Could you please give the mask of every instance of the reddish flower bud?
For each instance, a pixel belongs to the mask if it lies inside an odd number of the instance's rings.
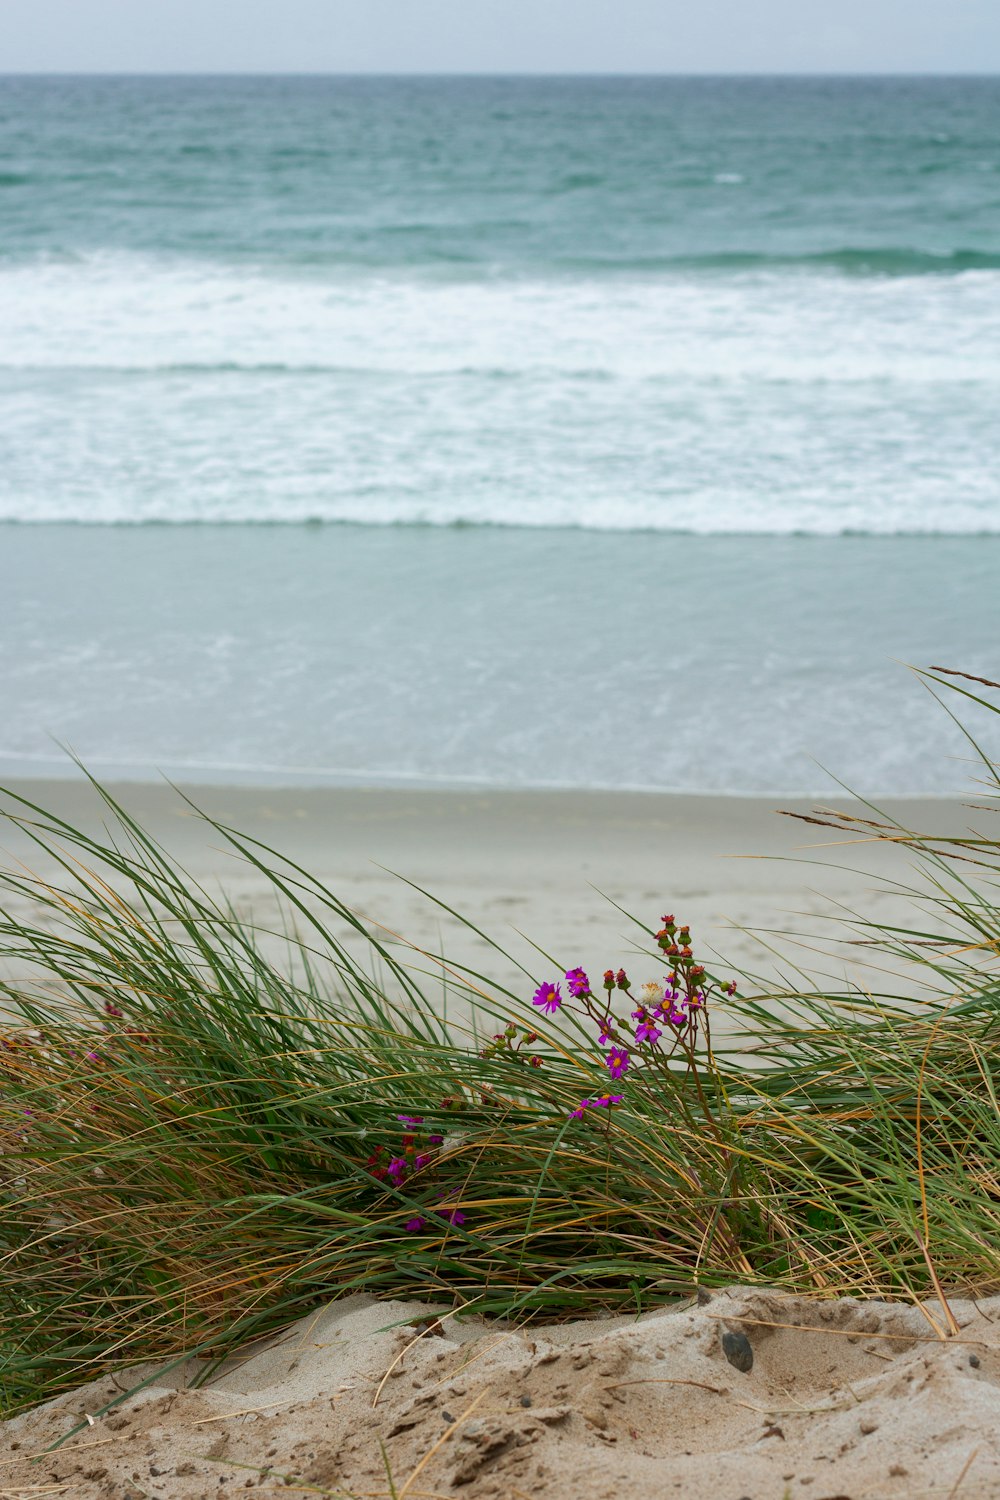
[[[604,988],[610,993],[615,985],[615,974],[613,970],[609,969],[604,972],[603,981]]]
[[[617,971],[616,978],[616,984],[619,990],[628,990],[629,986],[628,976],[622,967]]]

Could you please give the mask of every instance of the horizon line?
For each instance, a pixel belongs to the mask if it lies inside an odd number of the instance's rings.
[[[346,69],[141,68],[77,69],[60,67],[0,69],[0,79],[39,78],[226,78],[431,79],[631,79],[635,80],[686,79],[941,79],[1000,79],[1000,66],[993,69],[954,68],[949,70],[864,68],[860,69],[800,68],[764,69],[714,69],[706,68],[657,70],[607,69],[411,69],[405,70],[372,68]]]

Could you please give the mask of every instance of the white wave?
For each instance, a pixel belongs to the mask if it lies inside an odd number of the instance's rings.
[[[230,266],[108,252],[77,261],[44,260],[0,266],[0,367],[158,369],[182,366],[275,366],[437,374],[463,370],[601,372],[611,376],[645,378],[684,373],[725,378],[934,381],[1000,378],[1000,271],[972,271],[952,277],[845,278],[834,273],[792,270],[703,275],[443,282],[387,276],[281,275]]]
[[[738,532],[1000,531],[1000,272],[978,271],[951,277],[852,279],[829,273],[773,270],[720,275],[469,281],[320,274],[300,276],[109,252],[76,262],[43,261],[0,267],[0,519],[27,521],[335,521],[499,524]]]

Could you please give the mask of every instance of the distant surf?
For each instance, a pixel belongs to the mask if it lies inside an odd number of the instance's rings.
[[[89,524],[337,522],[376,526],[501,526],[690,534],[971,535],[1000,532],[1000,81],[987,79],[1,79],[0,84],[0,520]]]

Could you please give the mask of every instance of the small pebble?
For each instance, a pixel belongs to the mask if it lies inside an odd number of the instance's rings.
[[[520,1399],[520,1405],[524,1408],[529,1408],[533,1405],[531,1395],[523,1395]]]
[[[862,1435],[870,1435],[878,1430],[879,1423],[871,1417],[865,1417],[860,1419],[859,1424],[859,1428]]]
[[[443,1409],[441,1414],[444,1421],[448,1424],[454,1423],[455,1419],[451,1413]]]
[[[697,1305],[704,1306],[710,1303],[712,1299],[711,1294],[705,1287],[699,1286],[697,1290]]]
[[[747,1337],[743,1333],[726,1331],[722,1335],[722,1350],[728,1362],[740,1372],[749,1373],[752,1369],[754,1361],[753,1350]]]
[[[979,1356],[973,1353],[969,1357],[969,1363],[972,1368],[979,1369],[981,1362]]]

